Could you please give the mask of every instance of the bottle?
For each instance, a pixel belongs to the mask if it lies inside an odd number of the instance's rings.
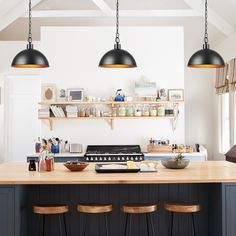
[[[35,151],[36,153],[40,153],[41,147],[41,141],[39,136],[38,139],[35,143]]]

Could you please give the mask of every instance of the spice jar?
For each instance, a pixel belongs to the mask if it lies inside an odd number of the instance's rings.
[[[126,114],[126,110],[124,106],[125,105],[120,105],[118,109],[118,115],[124,117]]]
[[[150,116],[157,116],[157,111],[156,106],[151,106],[150,109]]]
[[[164,104],[160,104],[160,106],[159,104],[157,110],[158,116],[165,116],[165,108]]]
[[[116,107],[112,107],[112,117],[116,117],[117,115],[117,108]]]
[[[149,116],[150,114],[148,106],[144,106],[143,109],[143,114],[141,115],[145,116]]]
[[[126,107],[126,116],[130,116],[128,117],[133,116],[134,110],[133,111],[133,106],[130,105]]]

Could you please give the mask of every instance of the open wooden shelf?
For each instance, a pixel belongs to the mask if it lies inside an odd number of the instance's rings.
[[[39,105],[44,106],[59,106],[64,107],[68,105],[103,105],[110,106],[111,108],[115,106],[116,105],[136,105],[134,104],[143,105],[148,105],[169,104],[173,104],[175,108],[179,109],[178,108],[179,104],[185,102],[183,101],[169,101],[160,100],[156,101],[129,101],[131,102],[123,101],[93,101],[89,102],[85,101],[77,102],[70,101],[62,102],[40,102]],[[102,119],[108,121],[108,122],[113,130],[114,126],[114,120],[125,119],[168,119],[174,122],[175,120],[176,122],[176,118],[178,115],[178,111],[175,116],[125,116],[103,117],[50,117],[46,118],[42,117],[39,117],[40,120],[47,120],[49,124],[50,129],[52,130],[53,128],[53,122],[57,120],[80,120],[85,119],[83,120]]]

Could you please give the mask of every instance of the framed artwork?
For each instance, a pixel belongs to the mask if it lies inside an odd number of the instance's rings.
[[[168,92],[168,100],[171,101],[184,101],[184,90],[182,89],[169,89]]]
[[[84,89],[80,88],[76,88],[72,89],[68,89],[67,92],[68,97],[68,101],[75,101],[73,102],[79,101],[83,101],[84,91]]]
[[[135,82],[135,94],[140,97],[152,96],[156,96],[156,83],[154,82],[150,82],[142,81],[140,82]]]
[[[41,98],[42,102],[56,102],[56,85],[54,84],[42,84],[41,93]]]

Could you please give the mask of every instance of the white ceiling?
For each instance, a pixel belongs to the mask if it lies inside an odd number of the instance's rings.
[[[203,28],[204,0],[120,0],[120,13],[121,17],[120,22],[121,26],[184,26],[189,35],[201,38],[203,35],[195,35],[195,32],[203,32]],[[40,26],[113,26],[116,0],[32,0],[33,10],[33,34],[34,40],[40,40]],[[27,36],[27,22],[28,0],[0,0],[0,40],[25,40]],[[208,0],[209,8],[209,25],[210,40],[215,44],[220,42],[229,36],[236,28],[236,0]]]

